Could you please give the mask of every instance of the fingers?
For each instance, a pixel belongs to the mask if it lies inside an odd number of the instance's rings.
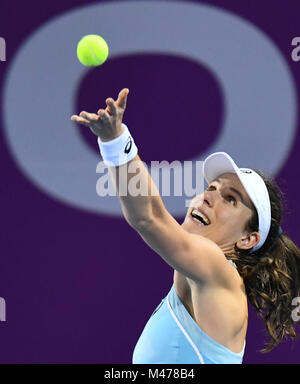
[[[76,121],[78,123],[83,124],[87,126],[91,123],[90,122],[82,117],[76,115],[72,115],[71,118],[72,121]]]
[[[82,111],[80,114],[81,117],[91,122],[94,122],[99,120],[99,116],[98,115],[93,113],[89,113],[85,111]]]
[[[105,121],[109,120],[109,116],[107,112],[103,109],[100,109],[97,111],[98,119],[100,115],[101,120]]]
[[[117,106],[125,110],[127,101],[127,97],[129,92],[129,89],[127,88],[123,88],[120,92],[118,96],[118,98],[116,102]]]
[[[92,123],[98,122],[100,119],[104,122],[108,122],[111,115],[116,116],[118,107],[125,110],[127,101],[127,97],[129,92],[129,88],[124,88],[119,92],[118,98],[116,102],[111,98],[107,98],[106,101],[107,106],[106,110],[100,108],[97,112],[97,114],[93,113],[89,113],[85,111],[82,111],[79,116],[75,115],[71,115],[71,120],[75,121],[88,126]]]
[[[117,111],[117,108],[113,99],[111,98],[107,98],[106,101],[106,105],[107,103],[109,113],[113,114],[111,115],[116,115]]]
[[[79,116],[75,115],[72,115],[71,118],[72,121],[76,121],[78,123],[85,124],[83,125],[89,126],[93,123],[99,122],[99,120],[103,120],[101,121],[105,122],[109,120],[109,115],[105,110],[101,109],[99,109],[97,113],[98,114],[91,113],[85,112],[87,111],[82,111]]]

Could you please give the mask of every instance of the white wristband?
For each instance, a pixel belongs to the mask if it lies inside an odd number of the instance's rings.
[[[127,126],[123,122],[122,125],[125,129],[121,135],[114,139],[110,141],[104,142],[100,140],[100,137],[98,137],[98,143],[101,155],[105,164],[109,166],[119,166],[124,164],[130,161],[136,156],[137,152],[137,148]]]

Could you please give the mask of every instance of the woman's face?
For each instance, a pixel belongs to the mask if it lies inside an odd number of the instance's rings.
[[[184,221],[182,227],[189,232],[198,234],[207,237],[219,245],[223,252],[233,252],[236,242],[239,248],[250,248],[259,242],[259,235],[256,231],[253,236],[247,236],[249,235],[244,229],[255,209],[247,193],[236,174],[227,173],[222,175],[212,182],[209,185],[204,193],[195,197],[192,201]],[[203,219],[209,224],[205,226],[196,216],[202,214]]]

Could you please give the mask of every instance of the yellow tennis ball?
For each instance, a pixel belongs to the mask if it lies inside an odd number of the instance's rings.
[[[104,63],[108,57],[109,49],[107,44],[105,40],[101,36],[97,35],[90,34],[85,36],[78,42],[77,49],[77,56],[79,60],[83,65],[88,66],[98,66]]]

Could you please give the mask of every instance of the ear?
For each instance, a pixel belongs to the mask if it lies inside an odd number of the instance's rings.
[[[250,249],[260,242],[260,234],[257,232],[253,232],[249,234],[247,234],[240,239],[236,244],[236,245],[239,249],[243,249],[245,250]]]

